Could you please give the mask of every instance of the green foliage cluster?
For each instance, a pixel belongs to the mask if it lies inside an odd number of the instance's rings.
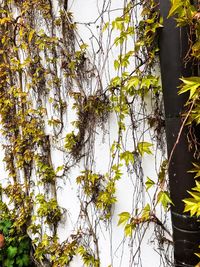
[[[58,238],[49,236],[45,234],[44,233],[43,240],[38,243],[36,248],[35,251],[36,258],[40,260],[42,262],[44,262],[44,260],[47,260],[45,256],[50,255],[51,266],[55,267],[68,265],[72,261],[73,257],[79,253],[81,235],[78,233],[70,236],[65,242],[61,243],[59,243]]]
[[[78,176],[76,180],[77,184],[81,184],[82,186],[83,191],[86,197],[88,204],[93,203],[95,207],[99,210],[101,215],[100,219],[105,220],[109,219],[111,216],[111,210],[112,206],[117,200],[115,196],[116,188],[116,181],[120,179],[121,175],[121,173],[118,167],[119,166],[113,165],[112,168],[112,172],[113,176],[109,177],[107,173],[105,176],[99,174],[93,173],[89,170],[85,171],[82,172],[82,175]]]
[[[56,74],[52,74],[50,78],[51,66],[56,63],[55,48],[58,44],[58,39],[52,35],[49,35],[42,30],[37,31],[35,17],[39,16],[40,18],[48,23],[52,18],[52,5],[51,1],[28,1],[2,1],[0,11],[0,30],[1,34],[0,51],[0,109],[2,132],[6,141],[4,146],[5,152],[4,160],[6,165],[6,169],[9,176],[9,185],[1,187],[1,194],[7,197],[9,204],[1,203],[1,217],[9,218],[9,221],[2,219],[1,224],[2,230],[6,238],[6,245],[1,251],[1,258],[3,266],[31,266],[32,264],[42,264],[39,254],[45,252],[40,250],[45,250],[43,246],[39,246],[34,254],[35,247],[31,244],[38,245],[40,241],[45,244],[42,234],[43,224],[35,224],[35,220],[42,220],[52,228],[56,227],[61,218],[62,212],[58,205],[56,195],[56,175],[51,160],[50,144],[48,137],[45,133],[45,126],[44,118],[46,114],[46,108],[43,107],[41,97],[47,95],[52,84],[59,86],[59,80]],[[43,195],[39,195],[35,198],[32,179],[33,168],[40,179],[37,185],[49,189]],[[53,107],[56,113],[57,109],[62,113],[64,106],[63,102],[55,99]],[[63,16],[61,11],[61,16],[60,20],[61,24],[57,23],[57,27],[61,29],[66,24],[67,18]],[[47,67],[43,67],[41,55],[42,51],[46,56]],[[27,234],[32,235],[38,236],[31,241]],[[12,8],[17,8],[18,18],[15,17],[15,13]],[[51,189],[52,194],[50,200],[47,192]],[[31,249],[34,259],[34,263],[31,257]],[[37,214],[32,216],[35,209]],[[21,57],[21,51],[23,51],[23,57]],[[46,250],[47,254],[52,251]]]
[[[5,246],[1,249],[0,254],[0,262],[2,266],[3,267],[7,267],[18,266],[20,267],[31,266],[30,255],[31,241],[29,237],[28,237],[26,233],[20,233],[16,234],[17,229],[15,228],[14,224],[11,220],[7,219],[5,219],[0,221],[0,230],[4,236],[5,238]]]
[[[80,93],[74,92],[76,93],[70,93],[74,100],[73,109],[76,110],[77,120],[72,123],[78,133],[73,132],[67,134],[65,140],[65,146],[66,150],[72,154],[74,158],[79,158],[81,154],[83,148],[88,140],[87,134],[89,134],[93,131],[96,126],[100,126],[106,121],[108,117],[109,111],[111,111],[109,100],[105,94],[100,95],[96,94],[97,95],[91,95],[87,96]]]
[[[60,208],[59,207],[57,202],[54,198],[47,201],[45,198],[45,196],[41,194],[40,194],[36,196],[36,203],[40,204],[39,205],[39,207],[37,211],[38,216],[42,218],[45,218],[45,222],[49,224],[56,224],[60,221],[62,213]]]
[[[83,89],[84,82],[91,71],[86,71],[86,50],[87,46],[78,44],[79,48],[75,50],[75,25],[72,21],[72,13],[65,11],[65,4],[60,2],[58,16],[55,17],[52,1],[11,1],[2,1],[0,8],[0,31],[1,35],[0,48],[0,109],[2,132],[6,141],[4,146],[5,152],[4,160],[9,177],[8,185],[1,187],[1,193],[9,200],[9,206],[1,201],[1,217],[11,218],[12,224],[9,230],[3,230],[7,242],[1,253],[2,266],[44,266],[64,266],[70,263],[74,255],[80,254],[87,267],[94,263],[97,267],[98,257],[84,244],[80,245],[80,233],[75,234],[61,244],[57,237],[57,228],[64,212],[59,206],[57,200],[57,172],[59,168],[55,170],[51,158],[51,141],[45,130],[47,118],[47,109],[46,105],[50,105],[54,115],[47,123],[53,128],[55,138],[63,133],[63,117],[67,107],[66,103],[61,96],[61,82],[58,72],[58,64],[63,72],[63,79],[67,80],[68,88],[66,94],[74,99],[74,109],[76,110],[78,119],[73,125],[78,129],[78,134],[73,138],[66,137],[65,149],[72,155],[77,158],[87,140],[86,133],[90,133],[96,125],[101,126],[107,119],[110,107],[108,98],[103,92],[86,95]],[[40,23],[49,25],[46,30],[37,28]],[[99,200],[102,209],[108,209],[108,204]],[[80,93],[73,92],[73,84],[76,83]],[[105,185],[104,194],[111,191],[111,186]],[[52,234],[48,235],[43,233],[48,226]],[[43,193],[37,194],[37,188],[40,188]],[[61,38],[56,37],[57,32],[61,34]],[[38,177],[33,180],[33,176]],[[31,241],[27,235],[31,236]]]

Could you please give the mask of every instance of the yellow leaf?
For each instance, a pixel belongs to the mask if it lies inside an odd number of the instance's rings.
[[[31,42],[35,32],[34,28],[33,30],[30,31],[28,38],[28,42],[30,43]]]

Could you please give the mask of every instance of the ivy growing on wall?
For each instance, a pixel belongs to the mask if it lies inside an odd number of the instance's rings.
[[[170,266],[171,256],[167,254],[172,243],[165,216],[172,202],[169,195],[166,177],[167,163],[165,156],[164,120],[161,89],[158,68],[158,47],[157,43],[158,31],[162,26],[162,19],[159,15],[159,6],[153,1],[125,1],[113,19],[108,16],[112,11],[112,1],[104,1],[99,16],[95,22],[82,23],[76,22],[67,6],[67,1],[55,1],[49,0],[35,1],[2,0],[0,4],[0,104],[1,130],[3,137],[4,158],[7,180],[1,183],[0,215],[0,228],[5,238],[5,244],[0,253],[0,260],[4,266],[68,266],[78,254],[84,265],[97,267],[101,266],[99,234],[102,227],[111,232],[115,208],[118,202],[118,184],[126,177],[132,184],[132,209],[122,211],[118,217],[118,226],[123,227],[124,233],[122,244],[128,239],[131,248],[136,243],[136,249],[130,248],[130,267],[136,262],[141,265],[140,247],[149,225],[153,225],[161,259],[166,266]],[[59,235],[59,227],[69,219],[68,212],[59,202],[58,190],[62,181],[69,181],[76,184],[79,213],[76,224],[70,234],[61,242]],[[176,15],[178,23],[181,27],[188,23],[191,27],[191,35],[196,34],[195,43],[191,43],[191,48],[188,54],[196,62],[199,58],[199,12],[187,1],[173,1],[169,16]],[[200,82],[198,77],[182,78],[183,84],[180,94],[190,90],[190,96],[186,104],[187,110],[187,122],[199,124],[199,90]],[[109,142],[107,171],[101,172],[97,166],[101,159],[94,150],[99,134]],[[195,198],[185,199],[186,211],[199,215],[199,182],[191,195]],[[87,27],[97,24],[98,38],[91,32],[91,44],[86,44],[79,34],[79,25]],[[145,162],[147,158],[155,160],[156,176],[148,175],[144,169]],[[114,139],[109,136],[109,124],[115,121],[116,134]],[[79,173],[74,181],[70,180],[70,175],[78,167]],[[61,163],[57,164],[53,156],[55,151],[61,156]],[[194,162],[194,171],[199,177],[199,165]],[[114,267],[112,250],[110,266]],[[118,52],[111,57],[113,49]],[[74,114],[70,122],[70,112]],[[114,75],[109,74],[112,67]]]

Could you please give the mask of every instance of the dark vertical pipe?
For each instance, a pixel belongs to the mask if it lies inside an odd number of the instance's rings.
[[[170,7],[170,0],[160,0],[160,12],[164,19],[164,26],[160,33],[160,56],[161,72],[164,100],[167,143],[168,154],[169,156],[177,139],[178,134],[180,130],[182,122],[180,115],[184,107],[187,97],[188,96],[177,94],[180,82],[179,78],[183,76],[187,77],[192,75],[192,67],[191,63],[185,64],[184,59],[187,53],[189,46],[187,28],[181,28],[177,27],[174,18],[167,18]],[[184,204],[182,200],[188,196],[187,190],[191,190],[194,185],[194,177],[188,172],[192,167],[193,157],[193,153],[188,151],[187,132],[186,126],[181,135],[180,140],[175,149],[169,168],[169,178],[170,194],[174,204],[171,208],[171,212],[173,229],[175,266],[193,266],[199,262],[198,258],[193,254],[198,251],[198,248],[200,241],[200,224],[195,217],[191,217],[183,212],[184,208]]]

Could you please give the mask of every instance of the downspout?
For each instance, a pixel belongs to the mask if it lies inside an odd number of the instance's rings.
[[[160,11],[164,21],[164,26],[161,31],[159,36],[161,73],[163,92],[165,113],[166,129],[167,145],[168,157],[169,157],[176,141],[182,124],[181,113],[183,111],[187,96],[177,94],[178,90],[177,88],[180,84],[179,77],[187,77],[193,75],[192,65],[189,61],[186,65],[184,59],[189,48],[188,29],[183,27],[181,28],[177,27],[174,18],[167,18],[170,7],[170,0],[160,0]],[[179,141],[175,148],[168,170],[170,192],[171,198],[174,204],[171,208],[171,214],[173,231],[174,249],[174,256],[175,266],[193,266],[199,262],[198,258],[194,253],[199,251],[198,247],[200,244],[200,223],[198,222],[196,217],[191,217],[183,212],[184,208],[184,204],[182,200],[188,196],[187,190],[191,190],[191,188],[195,186],[193,175],[187,171],[192,169],[193,153],[188,151],[187,128],[184,127]]]

